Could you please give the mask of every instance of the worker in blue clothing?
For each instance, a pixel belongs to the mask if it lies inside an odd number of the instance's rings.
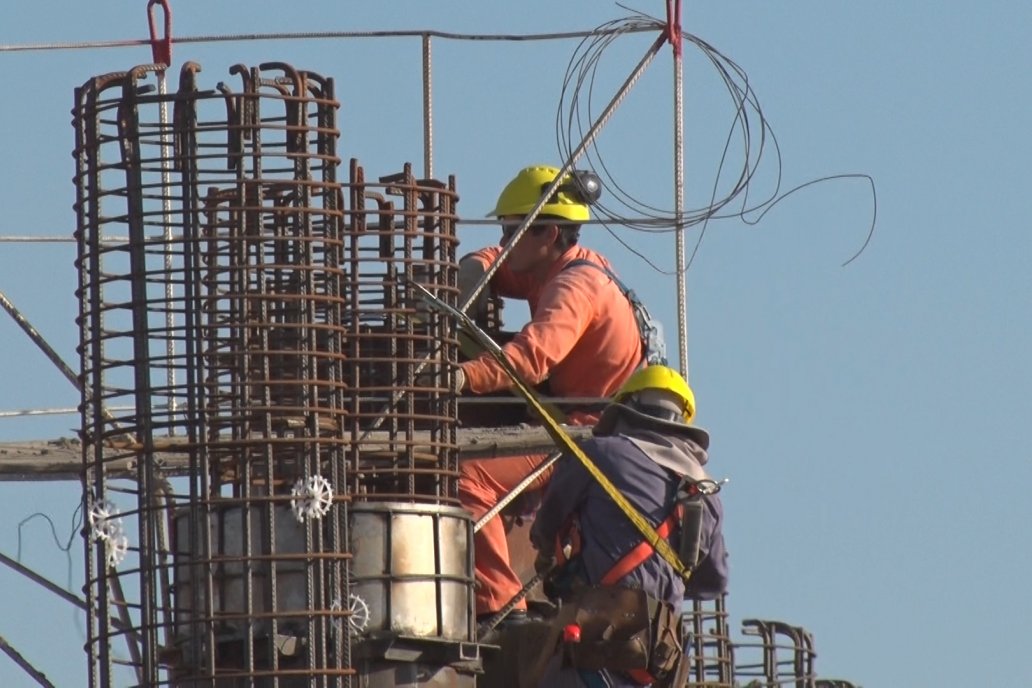
[[[690,424],[695,414],[695,396],[683,377],[666,366],[649,366],[632,375],[604,410],[593,432],[594,437],[581,445],[586,455],[693,570],[687,584],[675,568],[647,543],[641,533],[576,457],[560,459],[532,526],[531,539],[538,552],[536,569],[550,572],[545,591],[565,599],[541,658],[540,687],[659,686],[673,679],[683,646],[679,620],[684,599],[712,599],[726,592],[728,575],[727,555],[721,530],[722,506],[706,469],[709,434]]]

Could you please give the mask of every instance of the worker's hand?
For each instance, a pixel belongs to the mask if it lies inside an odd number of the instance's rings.
[[[543,576],[556,567],[556,559],[555,555],[544,550],[540,550],[537,555],[534,562],[534,566],[536,573]]]
[[[437,369],[433,364],[429,364],[423,371],[416,376],[415,383],[416,387],[428,388],[437,387],[439,378]],[[455,370],[452,380],[453,383],[451,391],[456,394],[460,394],[465,387],[466,382],[464,372],[461,367]]]

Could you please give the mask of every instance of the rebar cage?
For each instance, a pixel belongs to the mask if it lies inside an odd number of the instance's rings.
[[[775,688],[781,686],[791,686],[795,688],[815,688],[816,677],[815,664],[816,654],[812,634],[803,628],[779,621],[751,619],[745,619],[742,623],[742,635],[756,637],[758,642],[752,643],[743,642],[736,645],[739,659],[735,669],[736,678],[743,681],[751,679],[746,685],[762,688]]]
[[[162,65],[149,65],[92,79],[77,90],[74,103],[84,497],[87,580],[90,686],[125,685],[117,667],[124,664],[140,686],[310,685],[351,685],[353,644],[365,627],[354,618],[369,606],[351,591],[350,508],[352,500],[417,503],[451,514],[457,501],[456,405],[451,391],[457,344],[449,322],[412,304],[406,284],[419,280],[452,304],[455,299],[455,181],[415,180],[409,168],[371,184],[353,160],[347,185],[340,182],[333,80],[281,63],[231,67],[232,83],[199,90],[197,63],[186,63],[175,92],[166,93]],[[469,543],[454,537],[463,566],[445,573],[432,566],[414,578],[472,588]],[[154,457],[157,451],[184,452],[189,456],[190,478],[170,480]],[[432,374],[415,384],[421,369]]]
[[[731,641],[726,606],[726,594],[712,600],[693,600],[684,604],[691,605],[682,615],[682,626],[686,641],[686,651],[684,659],[688,664],[686,686],[702,688],[731,688],[735,685],[734,662],[734,647]]]

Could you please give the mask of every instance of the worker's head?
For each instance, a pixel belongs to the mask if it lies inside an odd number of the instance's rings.
[[[604,410],[595,428],[595,435],[613,434],[618,420],[625,420],[633,425],[664,432],[672,432],[692,438],[705,449],[709,443],[709,437],[705,431],[690,425],[695,416],[696,410],[694,393],[683,377],[676,371],[668,367],[656,365],[641,369],[632,375],[616,393],[612,401]]]
[[[579,241],[580,224],[590,219],[589,205],[600,196],[601,184],[597,177],[590,172],[573,171],[543,205],[533,224],[521,238],[520,243],[510,255],[510,267],[520,273],[522,263],[534,264],[543,258],[556,258]],[[489,215],[499,218],[503,226],[502,245],[507,244],[525,218],[541,200],[543,194],[554,181],[560,170],[554,167],[539,165],[524,168],[503,189],[494,208]]]

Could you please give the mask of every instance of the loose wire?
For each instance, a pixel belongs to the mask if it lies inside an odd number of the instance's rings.
[[[862,173],[830,175],[811,180],[782,192],[783,168],[780,145],[743,68],[704,40],[687,32],[681,32],[685,41],[699,50],[712,66],[723,83],[732,102],[734,112],[717,167],[709,199],[705,206],[683,211],[678,224],[678,212],[657,207],[635,197],[620,184],[607,164],[597,141],[585,153],[584,158],[600,178],[606,194],[593,206],[597,219],[618,242],[660,274],[673,275],[678,270],[664,270],[620,236],[615,227],[650,233],[663,234],[698,225],[700,230],[684,270],[691,269],[711,220],[737,219],[748,225],[756,225],[775,205],[799,190],[818,183],[842,179],[865,179],[871,187],[872,220],[863,244],[842,266],[848,265],[862,254],[873,237],[877,216],[877,197],[873,177]],[[556,113],[556,140],[560,156],[567,157],[576,133],[582,132],[584,120],[591,121],[594,90],[601,58],[616,38],[622,34],[649,30],[662,31],[666,25],[664,21],[622,6],[632,12],[631,16],[605,23],[580,41],[568,64]],[[760,164],[768,152],[773,156],[775,173],[772,189],[758,200],[750,199]],[[721,181],[725,179],[730,153],[736,140],[741,147],[742,160],[728,191],[721,193]]]

